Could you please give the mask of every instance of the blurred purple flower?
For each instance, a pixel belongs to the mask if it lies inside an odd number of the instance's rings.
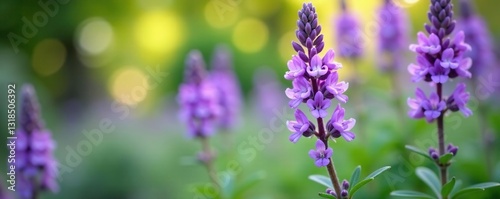
[[[205,67],[203,59],[199,51],[193,50],[188,56],[186,62],[186,75],[184,78],[184,82],[179,89],[178,102],[180,106],[180,119],[187,124],[187,135],[192,138],[197,137],[206,137],[212,135],[216,129],[218,118],[222,112],[219,102],[220,95],[218,89],[210,80],[205,77]]]
[[[471,57],[474,67],[471,68],[472,73],[477,76],[487,71],[490,67],[494,66],[495,62],[495,57],[494,52],[493,41],[486,24],[484,20],[478,14],[474,13],[474,9],[472,3],[468,0],[460,0],[460,8],[461,14],[457,22],[457,30],[463,31],[465,35],[465,39],[470,46],[473,50],[469,52],[465,55]]]
[[[322,118],[326,117],[327,113],[327,109],[330,107],[331,101],[328,99],[324,98],[322,92],[317,92],[314,97],[314,99],[309,99],[307,102],[307,104],[311,111],[311,114],[316,118]]]
[[[355,138],[355,134],[350,131],[355,125],[356,121],[355,119],[351,118],[347,120],[344,120],[345,110],[338,104],[331,118],[327,123],[326,126],[328,133],[330,133],[333,138],[339,138],[341,135],[346,141],[350,142]]]
[[[406,47],[408,38],[407,39],[408,27],[409,22],[407,16],[404,10],[393,3],[392,0],[385,0],[382,6],[378,11],[378,16],[380,23],[380,30],[378,36],[378,49],[377,53],[380,53],[377,57],[379,66],[381,70],[385,72],[391,70],[395,70],[400,67],[402,60],[404,56],[403,51]]]
[[[336,18],[334,28],[335,26],[337,46],[339,50],[339,56],[346,58],[356,58],[360,57],[363,53],[362,44],[363,40],[358,18],[347,10],[344,0],[341,1],[342,13]]]
[[[34,88],[30,85],[26,85],[22,87],[20,111],[20,119],[19,117],[20,126],[16,133],[17,138],[16,143],[16,178],[18,183],[17,191],[21,198],[31,198],[40,191],[48,190],[54,192],[58,192],[58,185],[56,181],[57,173],[57,162],[53,156],[53,151],[55,148],[55,144],[51,137],[50,132],[43,127],[42,119],[40,117],[40,110]]]
[[[448,98],[447,103],[448,109],[452,111],[456,111],[460,110],[465,117],[472,115],[472,112],[466,105],[468,101],[470,96],[468,92],[466,92],[466,85],[463,83],[459,83],[456,88],[450,97]]]
[[[283,88],[280,82],[276,79],[276,75],[274,71],[268,68],[262,67],[255,72],[253,76],[253,88],[252,93],[253,101],[252,99],[254,109],[258,115],[256,118],[260,118],[262,122],[267,124],[276,114],[272,111],[278,107],[282,107],[286,101],[286,97],[282,95]]]
[[[226,46],[221,45],[216,48],[214,56],[212,62],[212,71],[210,76],[213,83],[218,88],[219,94],[219,101],[222,113],[220,118],[220,124],[222,128],[227,130],[235,126],[239,119],[240,115],[242,100],[241,92],[238,80],[233,70],[230,53]]]
[[[315,161],[315,165],[318,167],[322,167],[327,166],[330,162],[330,157],[332,156],[333,152],[333,151],[330,147],[326,148],[325,144],[321,140],[317,140],[316,143],[316,147],[315,151],[314,149],[309,151],[309,156]]]

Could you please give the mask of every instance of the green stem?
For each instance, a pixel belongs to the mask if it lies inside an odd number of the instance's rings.
[[[212,182],[215,187],[220,190],[221,188],[221,186],[217,179],[217,174],[213,166],[213,155],[210,148],[208,141],[209,140],[205,137],[200,138],[202,145],[202,153],[208,157],[207,159],[202,161],[207,169],[207,171]]]

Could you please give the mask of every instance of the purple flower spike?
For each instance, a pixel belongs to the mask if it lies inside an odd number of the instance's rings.
[[[443,53],[440,63],[440,66],[444,68],[448,68],[455,69],[459,66],[458,59],[454,57],[454,50],[450,48],[447,48]]]
[[[337,32],[336,36],[337,46],[339,50],[339,56],[346,58],[356,58],[360,57],[363,53],[362,45],[363,43],[362,33],[359,25],[359,21],[357,17],[349,11],[347,9],[344,1],[341,1],[342,5],[342,10],[341,14],[337,18],[335,22],[335,31]]]
[[[218,89],[219,91],[219,101],[222,113],[219,122],[221,127],[226,130],[233,128],[237,123],[240,115],[240,111],[242,102],[242,98],[239,84],[238,79],[235,73],[234,73],[231,61],[231,55],[228,48],[222,45],[217,47],[214,56],[212,64],[211,80]]]
[[[187,125],[187,134],[189,138],[211,136],[215,131],[218,124],[219,118],[222,111],[219,100],[220,94],[218,89],[209,79],[205,77],[205,67],[203,59],[199,51],[192,51],[188,56],[186,63],[186,69],[184,83],[180,86],[179,91],[178,102],[180,106],[180,111],[179,115],[181,120]]]
[[[325,65],[331,70],[337,70],[341,68],[342,68],[342,64],[334,61],[335,54],[333,50],[331,49],[329,49],[325,55],[322,60],[324,65]]]
[[[440,116],[442,112],[446,107],[446,103],[445,102],[441,100],[440,102],[439,97],[436,93],[431,93],[428,100],[422,102],[422,105],[421,105],[424,110],[424,114],[428,123],[432,122]]]
[[[329,146],[326,150],[326,147],[322,140],[317,140],[316,143],[316,149],[314,150],[310,150],[309,152],[309,156],[315,161],[315,165],[318,167],[322,167],[327,166],[330,162],[330,157],[332,156],[333,152],[333,151]]]
[[[472,112],[466,105],[469,99],[470,95],[466,90],[466,85],[463,83],[459,83],[461,84],[458,84],[452,95],[448,98],[447,103],[448,108],[452,111],[456,111],[460,110],[465,117],[472,115]]]
[[[327,130],[331,135],[331,136],[335,138],[339,138],[341,135],[346,141],[350,142],[355,138],[355,134],[353,132],[349,131],[355,126],[356,120],[352,118],[345,120],[344,119],[345,110],[338,104],[332,116],[332,117],[327,123],[326,128],[327,126]]]
[[[30,85],[26,85],[22,87],[20,111],[20,127],[17,131],[16,150],[17,155],[15,165],[16,170],[17,190],[21,198],[34,198],[38,191],[47,191],[58,192],[58,185],[56,181],[57,173],[57,162],[53,156],[53,151],[56,146],[51,136],[51,133],[43,127],[43,123],[40,117],[39,111],[40,111],[34,88]]]
[[[457,23],[457,30],[461,30],[464,31],[465,39],[470,45],[473,50],[465,54],[470,57],[475,66],[471,68],[473,74],[479,75],[485,72],[489,71],[490,67],[494,66],[495,62],[494,48],[492,38],[487,26],[487,25],[483,19],[479,14],[476,14],[471,1],[467,0],[460,0],[460,11],[461,9],[460,17]]]
[[[295,78],[301,77],[304,73],[306,68],[306,66],[303,60],[301,60],[298,56],[294,55],[292,58],[292,60],[289,60],[287,64],[289,69],[290,70],[286,72],[284,77],[288,80],[292,80]]]
[[[295,115],[296,121],[287,121],[286,124],[288,128],[292,133],[292,135],[290,135],[289,140],[294,143],[296,143],[303,135],[307,137],[312,136],[310,135],[314,134],[315,128],[313,124],[308,120],[306,115],[299,109],[295,110]]]
[[[311,111],[311,114],[316,118],[322,118],[326,117],[327,113],[327,109],[330,107],[331,101],[328,99],[324,98],[323,94],[321,92],[317,92],[314,97],[314,101],[313,99],[309,99],[307,102],[307,104]]]

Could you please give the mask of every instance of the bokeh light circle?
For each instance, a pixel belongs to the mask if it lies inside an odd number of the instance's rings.
[[[134,105],[142,101],[146,98],[149,88],[147,77],[144,72],[138,69],[131,67],[126,67],[114,73],[110,80],[109,87],[112,97],[119,102],[129,105]]]
[[[279,39],[278,47],[278,51],[282,60],[282,61],[287,62],[292,58],[292,55],[296,54],[291,44],[293,40],[294,41],[298,42],[295,36],[295,34],[293,31],[285,34]]]
[[[420,1],[418,0],[393,0],[393,3],[398,6],[401,7],[405,8],[408,7],[412,6]]]
[[[32,65],[34,69],[37,73],[41,75],[46,76],[56,73],[63,65],[66,59],[67,52],[65,46],[59,40],[53,39],[45,39],[40,42],[35,46],[32,57]]]
[[[157,10],[155,11],[150,11],[143,14],[135,23],[134,30],[135,41],[143,54],[153,57],[162,57],[176,50],[182,43],[184,39],[184,28],[181,19],[175,14],[171,12]]]
[[[206,5],[205,6],[204,11],[205,17],[209,25],[216,28],[224,28],[229,26],[235,23],[235,22],[238,18],[239,14],[239,7],[235,4],[226,3],[225,1],[208,1]]]
[[[268,27],[261,21],[257,19],[248,18],[241,21],[237,24],[233,31],[232,40],[235,46],[240,50],[247,53],[251,53],[256,52],[262,49],[267,42],[268,41],[269,33]]]
[[[77,42],[78,46],[84,53],[92,55],[96,55],[101,53],[105,51],[109,47],[113,40],[114,35],[112,27],[105,19],[98,17],[88,19],[81,23],[80,27],[77,34]]]

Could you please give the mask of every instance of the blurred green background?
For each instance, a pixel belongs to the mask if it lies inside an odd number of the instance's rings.
[[[217,44],[226,44],[232,51],[234,68],[244,94],[245,105],[239,127],[228,135],[216,135],[211,141],[218,154],[216,169],[222,172],[238,165],[235,186],[248,187],[238,198],[282,199],[287,198],[315,198],[317,193],[325,188],[307,179],[310,174],[326,174],[325,168],[317,168],[307,154],[314,145],[314,139],[303,139],[294,145],[288,141],[289,133],[284,124],[287,119],[293,119],[293,111],[288,108],[283,90],[281,90],[284,103],[270,117],[276,120],[264,120],[255,109],[256,103],[251,95],[258,85],[253,85],[253,75],[257,68],[266,67],[274,71],[284,89],[292,84],[281,77],[287,69],[286,63],[293,53],[290,43],[294,39],[297,13],[303,2],[298,0],[203,0],[181,1],[177,0],[41,1],[2,0],[0,4],[0,64],[1,94],[0,121],[6,121],[6,83],[17,83],[19,92],[21,84],[32,83],[37,91],[46,127],[51,130],[58,145],[55,153],[59,162],[67,167],[60,177],[60,191],[56,194],[44,194],[42,198],[204,198],[195,191],[195,187],[209,182],[205,169],[192,160],[201,147],[198,141],[187,139],[184,133],[185,127],[177,120],[177,105],[175,97],[183,75],[185,55],[192,49],[200,49],[208,64]],[[359,198],[389,198],[390,190],[408,188],[430,192],[414,174],[414,167],[422,165],[433,167],[430,163],[416,158],[404,149],[404,144],[412,144],[424,149],[436,143],[435,127],[422,120],[412,120],[406,117],[406,106],[397,104],[413,94],[416,85],[411,83],[405,67],[400,69],[398,79],[402,92],[398,99],[393,99],[389,75],[380,73],[375,64],[376,30],[371,29],[371,25],[378,24],[375,11],[383,1],[350,0],[347,5],[361,18],[365,44],[365,55],[354,65],[346,60],[338,59],[345,67],[339,71],[341,79],[351,79],[355,67],[360,84],[351,86],[348,94],[352,100],[346,106],[347,115],[359,119],[354,131],[358,136],[351,144],[339,139],[334,145],[334,160],[341,179],[349,178],[356,165],[363,165],[362,177],[382,166],[389,165],[393,168],[355,196]],[[500,181],[499,145],[494,138],[500,135],[499,86],[483,101],[472,96],[470,107],[476,114],[466,119],[456,113],[449,115],[445,121],[446,140],[461,147],[449,174],[462,180],[465,185],[487,181]],[[325,38],[325,49],[335,49],[333,20],[339,13],[338,1],[313,0]],[[398,4],[403,5],[410,17],[410,43],[414,43],[416,34],[427,20],[428,0],[396,0]],[[491,0],[474,1],[477,10],[485,19],[496,41],[500,41],[500,26],[497,21],[500,2]],[[115,129],[109,133],[103,133],[102,141],[91,145],[90,151],[76,160],[67,157],[89,139],[83,134],[98,128],[102,120],[110,122]],[[490,167],[486,166],[486,153],[481,132],[485,129],[491,132]],[[475,198],[500,198],[500,188],[468,197]],[[264,142],[259,137],[267,129],[271,129],[273,135]],[[147,78],[157,80],[157,86],[143,84]],[[356,104],[363,104],[361,119],[356,112]],[[137,87],[144,88],[136,97],[130,97]],[[407,53],[406,63],[414,62],[414,55]],[[260,181],[248,184],[245,180],[257,177]],[[1,150],[0,157],[6,160],[7,150]],[[0,163],[0,172],[6,170],[6,164]],[[0,127],[6,130],[6,122],[0,122]],[[469,87],[472,94],[476,87]],[[6,132],[0,139],[5,140]],[[0,177],[5,178],[5,171]]]

